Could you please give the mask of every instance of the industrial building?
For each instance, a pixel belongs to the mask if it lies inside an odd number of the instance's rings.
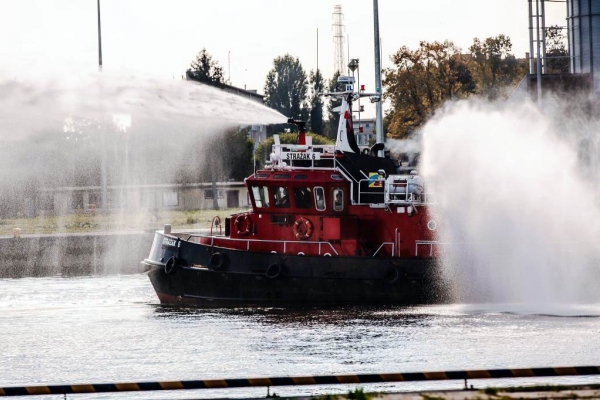
[[[211,183],[136,185],[120,186],[108,186],[108,203],[105,210],[205,210],[214,208],[214,199],[216,195],[219,208],[249,208],[248,191],[243,182],[217,182],[214,187]],[[44,215],[55,215],[73,212],[93,212],[99,209],[102,188],[98,186],[87,186],[85,187],[64,187],[40,189],[34,211],[25,212],[25,216]]]
[[[565,4],[565,25],[558,28],[566,30],[568,45],[568,54],[563,57],[568,57],[569,73],[552,73],[548,67],[552,60],[561,57],[549,56],[546,50],[546,35],[549,28],[546,24],[546,11],[547,3],[556,3],[556,0],[528,0],[529,6],[529,33],[530,31],[529,74],[520,85],[521,89],[525,88],[536,97],[543,96],[543,92],[555,90],[566,92],[583,92],[588,91],[597,100],[600,96],[600,0],[568,0],[561,2]]]

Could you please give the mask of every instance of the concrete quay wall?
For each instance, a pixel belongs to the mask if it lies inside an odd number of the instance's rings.
[[[24,235],[18,238],[8,237],[0,238],[0,278],[14,278],[48,276],[60,275],[71,276],[97,274],[128,274],[141,272],[140,263],[149,253],[154,234],[149,232],[137,232],[135,233],[100,233],[78,234]]]

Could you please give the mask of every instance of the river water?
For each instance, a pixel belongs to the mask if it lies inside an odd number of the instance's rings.
[[[288,310],[266,309],[240,310],[197,310],[160,307],[146,274],[77,277],[50,277],[0,280],[0,386],[175,380],[318,374],[431,371],[453,369],[598,365],[600,358],[600,305],[567,305],[542,312],[522,305],[450,305],[407,307]],[[267,395],[264,388],[193,391],[76,395],[68,398],[176,398],[261,397]],[[462,387],[463,381],[363,385],[368,391],[405,391]],[[281,396],[347,392],[351,386],[306,386],[274,388]],[[470,381],[477,387],[542,383],[545,379]],[[551,383],[581,383],[600,382],[598,377],[558,378]],[[63,398],[59,396],[45,396],[41,398]]]

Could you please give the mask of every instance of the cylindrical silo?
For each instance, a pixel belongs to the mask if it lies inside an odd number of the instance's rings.
[[[600,94],[600,0],[567,0],[567,13],[569,45],[571,58],[570,69],[572,73],[592,73],[593,87],[595,94]]]

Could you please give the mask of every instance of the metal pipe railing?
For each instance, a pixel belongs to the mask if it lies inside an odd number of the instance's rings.
[[[223,242],[227,241],[238,242],[246,242],[247,246],[247,251],[250,251],[250,243],[258,243],[279,244],[283,245],[283,253],[287,255],[286,250],[287,244],[300,245],[319,245],[319,255],[321,255],[321,246],[326,245],[330,247],[333,252],[337,255],[339,255],[338,251],[335,248],[330,242],[316,241],[301,241],[279,240],[250,239],[223,237],[208,236],[200,234],[193,234],[189,236],[188,240],[192,238],[210,239],[211,246],[215,246],[215,239]]]

